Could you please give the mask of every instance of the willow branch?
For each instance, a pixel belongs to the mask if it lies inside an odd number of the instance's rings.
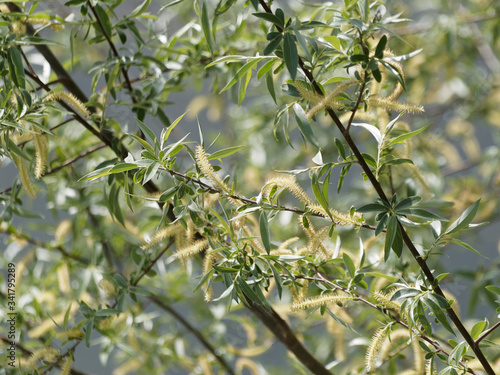
[[[500,321],[498,322],[490,328],[482,333],[476,340],[475,343],[478,344],[485,338],[490,334],[496,329],[500,327]]]
[[[198,340],[215,358],[222,366],[228,374],[232,375],[236,375],[234,371],[225,359],[219,354],[217,349],[208,342],[200,331],[192,325],[180,314],[170,306],[162,301],[158,297],[154,296],[155,297],[147,297],[154,303],[159,307],[167,312],[171,315],[178,321],[190,332],[195,336]]]

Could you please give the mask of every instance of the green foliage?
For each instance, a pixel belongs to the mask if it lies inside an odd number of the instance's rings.
[[[77,347],[98,346],[102,363],[111,362],[119,373],[266,373],[363,374],[367,372],[421,374],[495,373],[499,371],[499,260],[486,233],[495,223],[499,213],[500,76],[498,10],[494,2],[480,1],[458,5],[438,1],[428,23],[408,22],[419,11],[418,4],[360,0],[329,3],[287,3],[278,8],[270,1],[163,1],[71,0],[60,6],[34,2],[1,2],[0,40],[0,158],[2,171],[0,232],[5,249],[0,257],[2,300],[17,313],[16,360],[21,373],[69,373]],[[271,345],[279,340],[293,355],[283,358]],[[74,82],[80,71],[88,75],[88,81]],[[472,253],[467,259],[460,247]]]

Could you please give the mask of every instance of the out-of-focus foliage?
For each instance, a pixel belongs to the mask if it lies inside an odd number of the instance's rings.
[[[0,334],[3,343],[16,342],[15,358],[0,373],[70,373],[72,366],[85,372],[89,366],[74,357],[93,345],[99,347],[99,360],[116,374],[279,374],[284,373],[347,374],[424,374],[492,373],[500,371],[499,341],[500,247],[498,232],[500,176],[500,6],[494,1],[379,1],[349,0],[318,3],[283,1],[169,1],[72,0],[64,2],[0,2],[0,162],[0,206],[2,323],[16,311],[16,337]]]

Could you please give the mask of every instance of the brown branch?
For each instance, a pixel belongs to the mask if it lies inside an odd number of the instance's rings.
[[[482,333],[475,341],[476,344],[478,344],[485,338],[490,334],[496,329],[500,327],[500,321],[498,322],[490,328]]]
[[[165,303],[160,299],[155,296],[147,298],[154,303],[159,307],[166,311],[171,315],[185,327],[188,331],[192,333],[205,348],[212,353],[212,354],[216,359],[225,369],[226,373],[232,375],[236,375],[232,368],[224,358],[219,354],[217,349],[208,342],[200,331],[184,319],[185,318],[170,306]]]
[[[286,321],[284,321],[274,309],[269,310],[262,305],[256,304],[249,300],[246,300],[245,305],[282,343],[286,348],[296,356],[299,361],[315,375],[331,375],[333,374],[322,365],[297,338],[295,334]]]
[[[107,34],[103,25],[94,7],[89,0],[87,3],[95,17],[98,24],[114,55],[118,60],[118,62],[121,66],[121,71],[124,78],[133,103],[136,104],[136,100],[133,94],[133,90],[129,76],[127,71],[120,61],[120,56],[116,47],[111,39],[111,37]]]

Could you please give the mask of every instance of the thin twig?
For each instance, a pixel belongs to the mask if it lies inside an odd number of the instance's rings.
[[[490,334],[496,329],[500,327],[500,321],[498,322],[490,328],[482,333],[475,341],[476,344],[478,344],[485,338]]]
[[[183,318],[183,316],[156,296],[151,297],[147,298],[174,317],[178,321],[190,332],[191,332],[206,349],[211,352],[216,359],[224,368],[227,373],[231,375],[236,375],[234,371],[225,359],[219,354],[217,349],[208,342],[200,331]]]

